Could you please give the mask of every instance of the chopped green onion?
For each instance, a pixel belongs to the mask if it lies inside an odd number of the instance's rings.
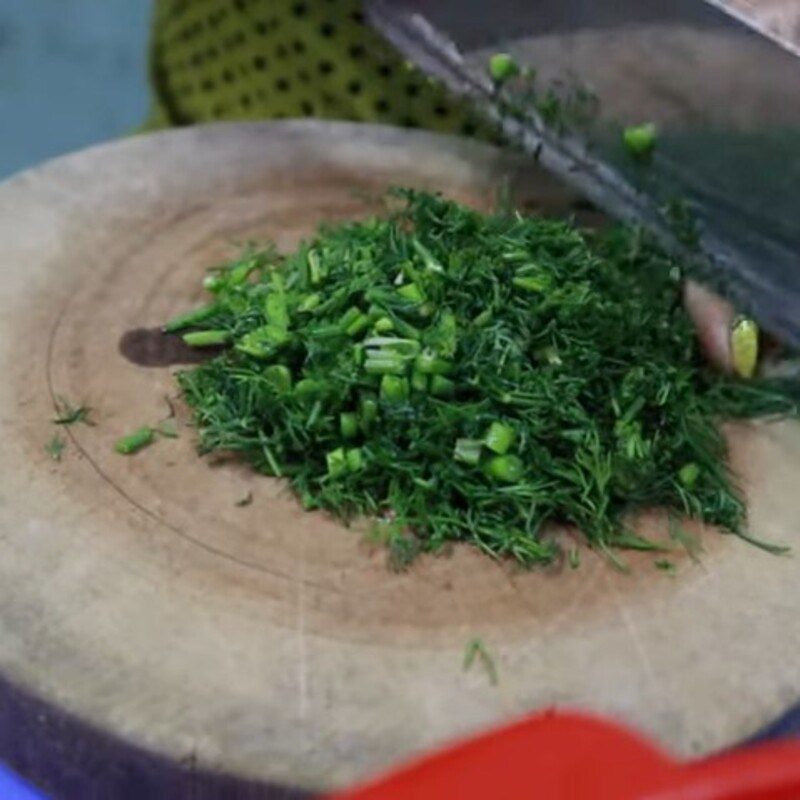
[[[516,433],[513,427],[498,421],[491,423],[484,440],[486,447],[499,455],[503,455],[507,453],[514,441]]]
[[[314,286],[318,285],[322,279],[322,274],[320,265],[319,254],[314,250],[310,250],[307,255],[307,260],[309,268],[310,280],[311,284]]]
[[[451,380],[440,375],[432,375],[430,382],[430,391],[434,396],[441,397],[452,397],[455,393],[455,383]]]
[[[355,336],[369,326],[370,322],[369,316],[365,314],[357,307],[351,307],[342,317],[340,321],[340,326],[343,332],[350,336]]]
[[[285,344],[291,339],[290,335],[284,327],[270,323],[249,332],[237,342],[236,349],[241,352],[257,358],[270,358]]]
[[[119,454],[128,455],[133,454],[153,443],[155,436],[155,432],[153,428],[149,427],[143,427],[138,430],[117,440],[115,445],[115,449]]]
[[[397,291],[404,299],[417,304],[424,302],[425,298],[423,293],[419,286],[415,283],[409,283],[398,288]]]
[[[317,308],[320,304],[322,299],[320,294],[315,293],[306,296],[299,304],[297,308],[298,312],[303,313],[308,313]]]
[[[265,305],[265,314],[270,325],[276,329],[287,331],[290,325],[290,321],[287,304],[286,292],[283,280],[279,272],[272,273],[269,288],[269,293],[266,298]]]
[[[700,474],[700,468],[695,462],[686,463],[679,471],[678,476],[679,481],[685,488],[690,489],[694,486]]]
[[[348,466],[344,448],[340,447],[326,453],[327,473],[330,477],[337,477],[347,472]]]
[[[364,466],[363,452],[361,448],[354,448],[346,450],[346,462],[348,470],[352,473],[360,471]]]
[[[520,72],[519,66],[515,60],[510,54],[504,53],[499,53],[492,55],[489,61],[489,73],[492,79],[497,82],[502,82],[517,76]]]
[[[385,374],[381,380],[380,389],[380,395],[383,400],[390,403],[402,403],[407,401],[410,393],[408,379],[390,374]]]
[[[297,397],[304,399],[311,399],[319,397],[326,392],[327,387],[325,382],[310,378],[305,378],[296,383],[294,393]]]
[[[231,335],[229,331],[221,330],[202,331],[190,332],[183,335],[183,341],[188,345],[194,347],[207,347],[224,345],[230,341]]]
[[[657,135],[657,131],[656,126],[652,123],[646,123],[641,125],[628,127],[623,130],[623,141],[626,148],[630,154],[636,158],[643,159],[649,157],[652,153],[655,147]]]
[[[358,416],[352,412],[344,412],[340,414],[340,431],[343,437],[349,439],[357,436],[359,429],[359,423]]]
[[[414,391],[421,392],[427,392],[429,388],[429,376],[415,369],[411,375],[411,386]]]
[[[216,302],[193,310],[177,316],[168,321],[161,329],[166,333],[174,333],[196,325],[212,317],[220,312],[220,308]]]
[[[359,417],[360,425],[365,432],[369,430],[373,423],[378,419],[379,413],[379,406],[377,400],[371,396],[362,396],[360,403]]]
[[[437,375],[445,375],[452,372],[453,364],[439,357],[430,350],[425,350],[416,358],[415,365],[416,369],[424,374]]]
[[[382,350],[387,350],[394,353],[397,353],[407,358],[412,358],[420,352],[420,345],[418,341],[409,338],[389,337],[374,337],[364,340],[365,347]]]
[[[291,390],[292,384],[292,376],[289,368],[281,364],[277,364],[268,366],[264,371],[264,377],[278,392],[285,393]]]
[[[500,455],[493,458],[488,461],[485,466],[485,471],[487,475],[499,481],[506,483],[517,483],[523,475],[524,471],[524,467],[523,463],[519,457],[512,455]]]
[[[412,239],[412,246],[421,257],[427,270],[437,273],[444,273],[445,270],[441,264],[421,242],[416,237]]]
[[[393,321],[388,317],[385,316],[380,318],[375,322],[374,326],[374,330],[378,333],[387,333],[392,331],[395,327]]]
[[[548,288],[549,284],[544,278],[530,275],[522,275],[520,276],[516,276],[512,279],[512,283],[515,287],[532,292],[543,292]]]
[[[403,375],[407,370],[407,361],[398,354],[385,351],[372,352],[368,351],[364,366],[365,371],[370,374],[393,375]]]
[[[455,460],[474,466],[478,464],[482,455],[483,443],[481,440],[463,438],[456,440],[453,456]]]

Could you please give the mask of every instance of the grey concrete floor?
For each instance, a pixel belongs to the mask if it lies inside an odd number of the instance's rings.
[[[151,0],[0,0],[0,178],[57,155],[123,135],[141,122],[147,113],[146,47]]]

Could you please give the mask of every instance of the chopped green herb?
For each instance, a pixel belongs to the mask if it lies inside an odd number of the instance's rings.
[[[91,409],[87,406],[83,405],[77,406],[73,406],[62,397],[57,398],[57,416],[53,419],[53,423],[57,425],[70,426],[77,423],[82,423],[88,425],[94,425],[89,416]]]
[[[655,148],[657,136],[657,131],[655,125],[651,123],[646,123],[641,125],[626,127],[623,132],[623,142],[628,152],[634,157],[640,159],[645,159],[651,156]]]
[[[514,441],[515,437],[515,431],[512,426],[496,421],[491,423],[484,440],[487,448],[499,455],[503,455],[507,453]]]
[[[46,451],[52,460],[57,462],[61,461],[62,456],[66,446],[66,442],[64,438],[57,434],[56,433],[45,447]]]
[[[696,562],[699,560],[699,555],[703,549],[699,539],[681,526],[680,521],[673,515],[669,515],[669,535],[672,540],[680,544],[685,550],[691,559]]]
[[[492,56],[489,61],[489,74],[494,81],[501,82],[517,76],[521,73],[519,66],[513,57],[506,53],[499,53]]]
[[[666,559],[655,560],[654,564],[656,568],[669,574],[675,574],[677,570],[674,564],[670,561]]]
[[[498,675],[495,663],[484,644],[480,638],[474,638],[467,643],[463,663],[463,667],[464,671],[468,671],[477,658],[484,668],[488,676],[491,685],[496,686],[499,681]]]
[[[162,329],[166,333],[174,333],[201,324],[218,313],[218,309],[217,304],[213,303],[177,316],[172,319],[165,324]],[[208,278],[204,284],[209,289]]]
[[[219,330],[210,330],[206,331],[199,331],[187,333],[183,335],[183,339],[186,344],[193,347],[202,347],[217,346],[225,344],[229,342],[231,337],[229,331]],[[251,332],[251,336],[258,332]]]
[[[571,569],[577,569],[580,565],[580,551],[574,547],[569,550],[568,557],[568,562]]]
[[[394,566],[403,567],[418,553],[439,551],[447,542],[467,541],[492,557],[509,557],[526,565],[551,563],[560,549],[549,534],[553,523],[573,524],[620,569],[628,569],[616,554],[620,548],[656,550],[660,547],[624,529],[625,514],[658,505],[747,537],[745,505],[728,473],[720,419],[797,413],[784,385],[726,377],[706,368],[681,299],[683,265],[638,229],[618,225],[587,233],[567,221],[510,213],[482,214],[427,192],[400,191],[403,206],[389,216],[327,228],[287,257],[245,255],[247,281],[240,282],[241,262],[215,272],[215,312],[189,334],[231,345],[199,366],[178,374],[184,396],[193,409],[202,451],[239,451],[262,473],[286,477],[306,508],[325,509],[345,520],[362,514],[377,520]]]
[[[131,455],[150,445],[154,441],[155,435],[154,429],[149,427],[144,427],[132,433],[119,439],[115,445],[116,452],[123,455]]]

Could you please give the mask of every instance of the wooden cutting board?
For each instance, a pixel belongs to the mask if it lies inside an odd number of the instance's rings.
[[[800,686],[800,560],[772,556],[715,531],[700,532],[706,550],[698,564],[676,552],[677,576],[655,570],[652,556],[629,557],[633,572],[625,576],[588,551],[579,570],[521,571],[465,548],[446,556],[421,558],[405,575],[387,572],[383,553],[323,515],[303,513],[281,483],[257,476],[233,461],[197,457],[183,407],[174,399],[181,434],[126,459],[111,450],[116,437],[166,417],[176,392],[170,362],[181,355],[152,330],[170,316],[200,302],[202,273],[248,240],[270,237],[286,250],[324,221],[355,218],[380,208],[373,196],[393,183],[432,188],[485,207],[503,186],[524,206],[566,213],[582,204],[524,161],[476,143],[383,127],[295,122],[194,128],[134,139],[72,155],[17,177],[0,188],[0,724],[14,712],[14,732],[0,741],[22,767],[69,758],[102,773],[96,754],[111,741],[119,773],[148,753],[157,772],[189,762],[198,769],[302,788],[339,786],[441,742],[552,703],[614,714],[682,754],[708,752],[751,732],[794,699]],[[786,544],[800,544],[800,424],[731,427],[733,461],[747,493],[753,534]],[[61,463],[47,454],[56,396],[92,406],[95,426],[73,425]],[[462,670],[465,645],[479,635],[495,660],[500,681],[494,686],[479,666]],[[645,532],[665,537],[667,523],[657,513],[640,522]]]

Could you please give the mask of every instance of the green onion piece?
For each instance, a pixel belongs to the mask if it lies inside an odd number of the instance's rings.
[[[354,448],[346,450],[346,457],[345,455],[348,470],[354,473],[360,471],[364,466],[363,452],[361,448]]]
[[[367,327],[370,321],[368,316],[363,313],[358,307],[352,306],[348,311],[343,314],[339,321],[339,326],[344,333],[351,336],[355,335]]]
[[[379,413],[379,406],[377,400],[372,396],[363,396],[360,401],[359,420],[362,428],[365,432],[369,430],[373,423],[378,419]]]
[[[425,299],[421,289],[416,283],[410,283],[402,286],[397,289],[397,293],[406,300],[418,304],[422,303]]]
[[[358,434],[359,426],[358,416],[352,412],[345,412],[340,414],[340,427],[341,435],[345,438],[353,438]]]
[[[363,341],[365,347],[396,353],[407,358],[412,358],[420,352],[420,346],[419,342],[412,338],[384,337],[372,337]]]
[[[349,324],[345,330],[345,333],[352,337],[357,335],[367,328],[370,323],[370,317],[363,313],[359,312],[359,317],[355,319]]]
[[[441,397],[452,397],[455,392],[455,383],[449,379],[440,375],[432,375],[430,383],[430,391],[434,396]]]
[[[218,271],[206,276],[203,280],[203,286],[209,293],[216,294],[225,286],[226,282],[221,276]]]
[[[224,345],[230,341],[231,335],[229,331],[221,330],[209,330],[207,331],[199,331],[186,333],[182,337],[184,342],[188,345],[194,347],[204,347]]]
[[[173,333],[194,326],[208,319],[216,314],[220,311],[220,307],[214,303],[193,310],[177,316],[168,321],[161,329],[166,333]]]
[[[407,402],[409,395],[409,384],[406,378],[390,374],[384,374],[381,380],[380,389],[380,395],[383,400],[390,403],[398,403]]]
[[[391,318],[385,316],[380,318],[376,321],[374,325],[374,329],[376,333],[387,333],[393,331],[395,326]]]
[[[474,466],[478,464],[480,460],[483,446],[483,442],[478,440],[463,438],[456,440],[453,456],[455,460]]]
[[[120,454],[127,455],[133,454],[153,443],[155,436],[155,430],[149,427],[143,427],[135,432],[121,438],[116,442],[115,447],[116,452]]]
[[[489,73],[492,79],[498,82],[502,82],[519,75],[520,69],[517,63],[513,57],[506,53],[497,53],[490,58],[489,63]]]
[[[559,366],[563,363],[557,349],[552,346],[548,346],[536,352],[537,357],[551,366]]]
[[[489,308],[479,314],[472,320],[472,324],[476,327],[482,327],[490,322],[493,316],[493,309]]]
[[[580,565],[580,552],[577,547],[574,547],[569,550],[568,559],[569,565],[571,569],[577,569]]]
[[[523,475],[524,471],[524,465],[520,458],[514,455],[500,455],[493,458],[487,462],[484,469],[487,475],[499,481],[506,483],[517,483]]]
[[[305,426],[307,429],[311,429],[315,426],[320,414],[322,410],[322,405],[321,401],[317,400],[314,404],[310,413],[306,421]]]
[[[264,377],[278,392],[283,393],[290,391],[292,386],[292,377],[290,369],[281,363],[267,367],[264,371]]]
[[[515,276],[512,280],[512,284],[516,287],[531,292],[541,292],[547,289],[549,282],[542,277],[523,275],[519,276]]]
[[[415,362],[415,366],[417,370],[425,374],[436,375],[443,375],[448,374],[453,370],[453,365],[449,362],[439,357],[430,350],[424,350],[417,358]]]
[[[412,389],[418,392],[427,392],[429,388],[429,377],[425,374],[416,369],[412,372],[411,379],[411,385]]]
[[[307,260],[309,268],[310,280],[311,284],[314,286],[318,285],[322,279],[322,275],[319,258],[319,254],[314,250],[310,250],[307,255]]]
[[[273,273],[271,277],[269,294],[267,295],[265,303],[265,314],[268,321],[274,328],[286,331],[290,327],[290,322],[287,305],[286,294],[283,280],[279,273]]]
[[[348,467],[347,461],[344,448],[340,447],[331,451],[326,454],[327,470],[327,474],[331,477],[338,477],[347,471]]]
[[[321,294],[315,293],[306,296],[299,304],[297,308],[298,312],[303,313],[307,313],[312,311],[321,303]]]
[[[250,331],[236,344],[236,350],[257,358],[270,358],[290,339],[290,335],[284,327],[272,324],[268,324]]]
[[[228,270],[227,274],[223,273],[223,279],[226,284],[230,286],[243,285],[249,276],[258,265],[258,260],[252,258],[235,264]]]
[[[322,381],[310,378],[304,378],[296,383],[294,393],[298,398],[307,399],[313,399],[325,393],[326,388],[326,384]]]
[[[422,259],[427,270],[438,273],[444,273],[445,270],[441,264],[419,240],[415,237],[411,241],[413,247]]]
[[[516,433],[513,427],[499,421],[495,421],[491,423],[484,440],[486,447],[499,455],[505,455],[513,444]]]
[[[651,155],[655,147],[657,135],[657,131],[656,126],[652,123],[646,123],[641,125],[628,127],[623,130],[623,142],[628,152],[636,158],[645,159]]]
[[[407,362],[399,354],[385,351],[368,351],[364,366],[365,371],[369,374],[392,375],[403,375],[407,370]]]
[[[686,463],[679,471],[678,476],[679,481],[685,488],[690,489],[694,486],[700,474],[700,468],[695,462]]]

